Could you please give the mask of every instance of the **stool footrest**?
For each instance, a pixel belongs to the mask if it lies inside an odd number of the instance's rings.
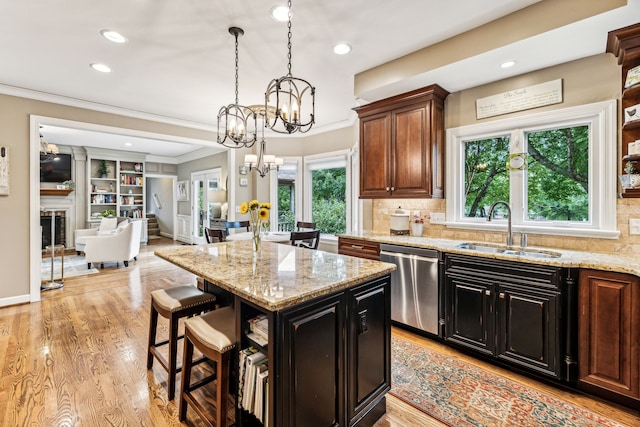
[[[155,347],[160,347],[169,344],[169,340],[165,340],[163,341],[154,343],[152,346]],[[175,339],[179,340],[184,338],[184,335],[180,335]]]
[[[212,382],[216,380],[216,376],[217,375],[213,374],[211,375],[201,379],[196,382],[189,385],[185,391],[191,392],[199,388],[200,387]]]

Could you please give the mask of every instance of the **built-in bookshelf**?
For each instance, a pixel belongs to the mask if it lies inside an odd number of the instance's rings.
[[[97,221],[103,217],[105,213],[123,217],[136,218],[145,218],[145,197],[144,162],[117,159],[97,158],[88,158],[88,214],[88,221]]]
[[[244,311],[243,332],[241,341],[244,346],[239,353],[238,399],[237,404],[242,413],[241,417],[245,420],[247,416],[265,426],[269,426],[269,361],[268,354],[269,332],[269,320],[268,316],[250,308]]]

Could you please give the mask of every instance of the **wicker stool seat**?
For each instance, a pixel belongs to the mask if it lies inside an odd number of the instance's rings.
[[[183,364],[179,412],[179,421],[185,421],[187,411],[187,405],[191,405],[202,420],[212,426],[226,427],[229,391],[230,361],[236,341],[234,308],[225,307],[214,311],[186,320],[185,325]],[[191,385],[191,370],[194,363],[192,359],[195,347],[200,352],[208,359],[215,362],[215,373]],[[192,392],[216,379],[216,406],[215,415],[196,398]]]
[[[152,369],[154,357],[158,359],[163,368],[168,372],[168,399],[172,400],[175,395],[176,374],[181,371],[181,367],[177,367],[177,341],[184,336],[178,336],[178,327],[179,319],[214,310],[216,301],[215,295],[205,293],[190,285],[184,285],[171,288],[157,290],[151,292],[151,307],[147,364],[147,369]],[[169,339],[161,342],[156,342],[156,335],[158,319],[158,314],[169,320]],[[169,361],[157,348],[168,344],[169,348],[168,353]]]

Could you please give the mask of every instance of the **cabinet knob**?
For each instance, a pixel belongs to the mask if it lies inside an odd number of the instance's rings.
[[[390,187],[386,187],[386,191],[389,192],[390,191]]]
[[[364,249],[364,246],[360,245],[352,245],[352,248],[357,249]]]
[[[489,290],[485,290],[485,295],[487,296],[491,296],[491,291]]]
[[[393,187],[391,187],[391,191],[395,191],[395,188]]]
[[[505,293],[501,292],[499,295],[500,300],[501,299],[505,299]]]

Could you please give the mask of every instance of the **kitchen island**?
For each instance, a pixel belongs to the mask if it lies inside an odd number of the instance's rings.
[[[390,274],[395,265],[263,241],[259,254],[253,254],[251,241],[233,241],[215,244],[155,250],[156,255],[204,279],[211,290],[217,290],[233,295],[239,341],[236,348],[240,351],[252,346],[266,355],[269,381],[264,425],[273,426],[325,425],[330,426],[371,426],[385,411],[385,395],[390,387],[390,346],[391,332],[390,309]],[[250,321],[261,316],[267,319],[269,340],[265,343],[251,338]],[[255,418],[249,411],[238,411],[238,425],[253,425]]]

